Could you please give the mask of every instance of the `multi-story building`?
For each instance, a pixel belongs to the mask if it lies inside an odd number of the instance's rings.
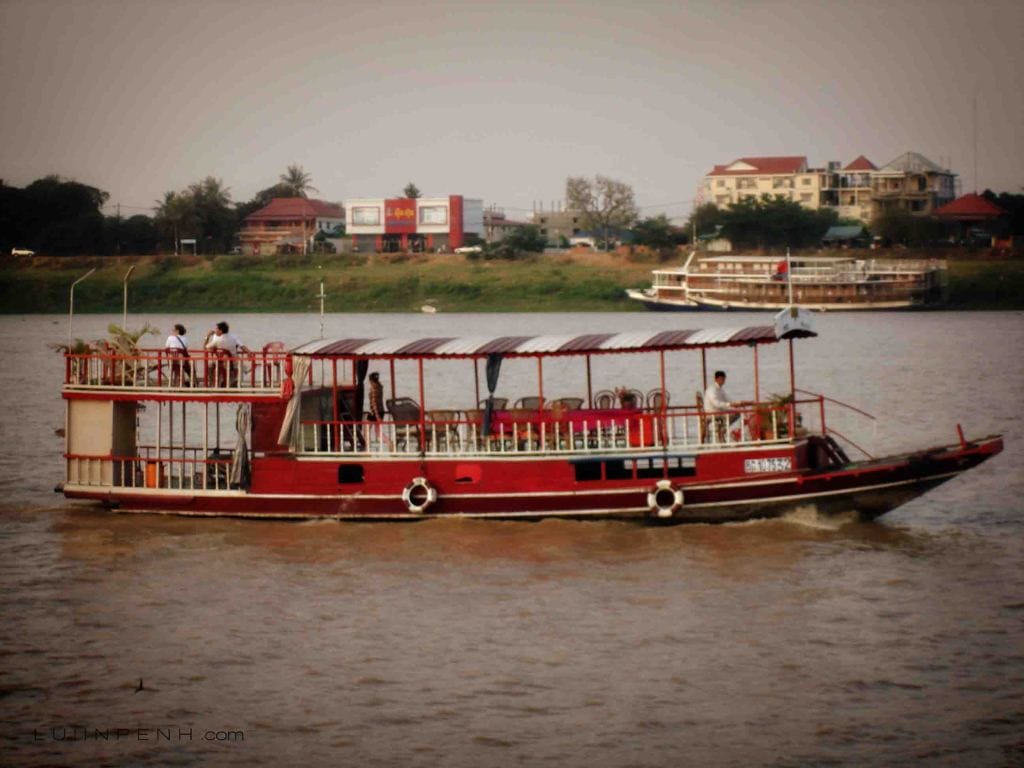
[[[560,209],[555,209],[553,205],[551,211],[535,210],[532,215],[532,224],[537,227],[550,245],[557,246],[567,242],[571,242],[572,238],[580,235],[582,231],[582,216],[579,211]]]
[[[251,214],[245,219],[243,227],[239,233],[239,239],[242,249],[253,254],[274,253],[286,248],[293,248],[305,253],[311,249],[312,241],[318,232],[333,233],[345,222],[345,213],[342,207],[325,201],[302,198],[273,198],[265,207]]]
[[[432,251],[453,250],[464,245],[466,235],[473,234],[481,238],[484,232],[483,204],[481,199],[467,199],[459,194],[445,197],[383,199],[345,199],[346,234],[351,237],[353,247],[363,252]]]
[[[940,167],[918,153],[908,152],[880,168],[862,155],[843,167],[840,162],[832,161],[821,168],[810,168],[804,156],[740,158],[727,165],[716,165],[703,181],[703,198],[719,207],[727,207],[747,198],[758,198],[765,194],[781,196],[811,209],[829,208],[836,210],[840,217],[868,222],[886,212],[896,209],[924,215],[955,198],[956,174]]]

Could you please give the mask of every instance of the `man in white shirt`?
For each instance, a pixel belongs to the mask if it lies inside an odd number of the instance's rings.
[[[230,333],[229,326],[227,322],[222,321],[217,323],[215,328],[208,332],[204,345],[207,350],[215,351],[218,350],[226,352],[229,356],[234,357],[241,351],[248,351],[237,337]]]
[[[704,397],[704,405],[705,411],[710,413],[732,410],[735,406],[724,389],[724,385],[726,380],[726,372],[719,370],[714,373],[714,383],[706,389]]]
[[[704,408],[706,413],[718,413],[735,410],[750,404],[746,401],[732,401],[724,389],[726,378],[726,372],[719,370],[714,373],[714,383],[706,389],[704,397]],[[729,416],[721,415],[708,420],[714,423],[718,442],[724,442],[727,422],[731,425],[740,419],[740,414],[733,414]]]
[[[222,321],[217,323],[215,328],[208,332],[204,345],[205,349],[212,352],[218,357],[236,358],[241,353],[249,351],[236,336],[230,333],[228,323]],[[209,370],[214,372],[215,386],[235,386],[240,378],[242,370],[242,361],[226,360],[221,359],[215,361]]]

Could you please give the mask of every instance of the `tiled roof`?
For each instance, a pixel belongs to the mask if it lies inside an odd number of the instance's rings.
[[[858,157],[846,166],[843,170],[846,171],[866,171],[877,170],[877,166],[863,155],[859,155]]]
[[[713,176],[748,175],[760,174],[769,175],[794,174],[806,172],[807,160],[805,156],[782,156],[780,157],[746,157],[740,158],[727,165],[716,165],[708,175]],[[753,170],[740,169],[736,170],[729,170],[729,168],[738,163],[742,163],[751,166]]]
[[[288,220],[318,218],[329,218],[344,219],[344,210],[341,206],[323,201],[303,198],[273,198],[268,205],[247,217],[245,221]]]
[[[1003,209],[986,198],[975,193],[969,193],[935,210],[934,215],[951,219],[970,220],[988,220],[997,218],[1005,213]]]

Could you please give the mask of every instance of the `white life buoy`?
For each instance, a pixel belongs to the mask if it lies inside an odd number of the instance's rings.
[[[416,477],[405,487],[402,493],[402,498],[409,511],[416,514],[421,514],[430,506],[437,501],[437,490],[423,477]]]
[[[678,488],[674,488],[669,480],[662,480],[657,482],[654,488],[647,496],[648,508],[660,518],[669,518],[677,511],[682,508],[684,501],[683,491]]]

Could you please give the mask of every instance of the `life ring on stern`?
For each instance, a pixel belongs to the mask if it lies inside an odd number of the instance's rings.
[[[409,511],[415,514],[422,514],[433,504],[437,501],[438,496],[435,488],[423,477],[415,477],[403,488],[402,499]]]
[[[662,480],[657,482],[653,490],[647,494],[648,508],[660,518],[669,518],[683,506],[684,502],[683,490],[673,487],[669,480]]]

